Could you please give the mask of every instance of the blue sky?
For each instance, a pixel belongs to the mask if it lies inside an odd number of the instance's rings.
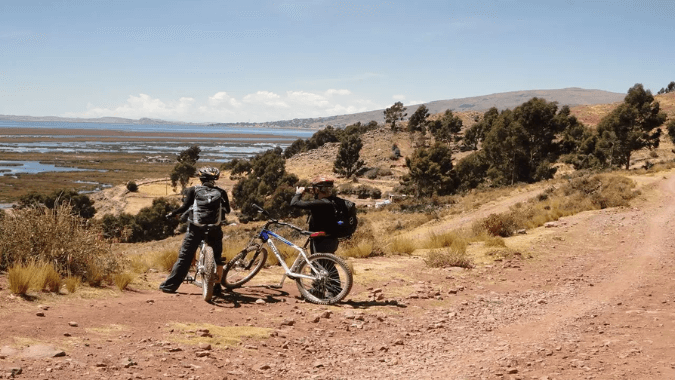
[[[484,1],[333,1],[95,0],[0,0],[0,114],[41,116],[154,118],[199,122],[256,122],[346,114],[385,108],[400,100],[407,105],[511,91],[576,87],[624,93],[637,82],[655,93],[674,79],[675,3],[671,0],[612,1],[530,1],[508,0]]]

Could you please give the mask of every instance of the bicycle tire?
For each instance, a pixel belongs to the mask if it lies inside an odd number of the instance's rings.
[[[254,244],[247,247],[239,253],[231,260],[227,264],[224,268],[221,283],[224,286],[229,289],[237,288],[249,281],[261,270],[266,261],[268,254],[266,249],[256,244]]]
[[[208,302],[212,300],[216,275],[216,265],[213,250],[213,248],[208,245],[206,245],[201,253],[201,258],[203,261],[201,277],[202,275],[202,292],[204,300]]]
[[[317,304],[326,305],[334,304],[345,298],[350,291],[353,284],[353,274],[347,263],[341,258],[329,253],[317,253],[308,257],[309,261],[322,272],[315,281],[303,278],[296,278],[296,283],[299,291],[303,298],[309,302]],[[316,275],[306,261],[303,260],[299,265],[296,273],[312,276]],[[334,273],[330,273],[326,267],[332,265],[335,269]]]

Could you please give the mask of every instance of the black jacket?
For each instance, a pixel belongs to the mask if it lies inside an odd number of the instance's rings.
[[[309,230],[314,232],[323,231],[329,233],[336,226],[335,213],[335,208],[332,199],[336,198],[333,196],[326,198],[305,201],[301,200],[302,194],[295,194],[291,201],[290,206],[305,209],[310,211],[309,226]]]

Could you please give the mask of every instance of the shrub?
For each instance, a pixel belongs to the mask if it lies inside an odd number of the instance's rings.
[[[121,291],[125,290],[129,284],[133,281],[134,278],[132,274],[128,272],[124,272],[122,273],[118,273],[113,276],[113,280],[118,289]]]
[[[492,236],[508,237],[513,235],[517,228],[513,215],[506,213],[501,214],[492,214],[485,218],[474,223],[473,230],[475,235],[480,235],[482,230]]]
[[[455,231],[451,231],[440,234],[431,233],[424,248],[434,249],[435,248],[450,248],[461,251],[465,251],[468,244],[468,240]]]
[[[54,269],[62,275],[68,274],[87,277],[91,268],[95,268],[106,278],[120,269],[120,258],[111,253],[109,247],[101,237],[101,231],[94,225],[71,213],[69,205],[60,205],[56,210],[42,209],[18,209],[0,221],[0,250],[3,254],[0,258],[0,270],[14,265],[35,262],[45,262],[54,264]]]
[[[131,192],[137,192],[138,190],[138,185],[133,181],[128,181],[126,185],[127,190]]]
[[[169,250],[166,250],[154,253],[152,256],[152,263],[157,269],[162,270],[167,272],[171,270],[174,264],[178,258],[178,251],[173,249]]]
[[[410,238],[404,237],[396,237],[393,241],[389,243],[388,250],[389,248],[390,253],[395,254],[399,254],[410,255],[417,247],[414,240]]]
[[[425,262],[428,266],[436,268],[453,267],[472,268],[474,265],[470,257],[465,251],[452,249],[446,250],[436,249],[438,250],[432,250],[425,259]]]
[[[46,290],[58,293],[60,289],[62,282],[61,278],[59,274],[52,264],[46,263],[42,263],[42,264],[34,266],[35,270],[34,276],[32,280],[32,287],[38,290]]]
[[[66,289],[70,294],[74,293],[76,289],[80,286],[81,282],[81,278],[78,276],[68,276],[65,280],[65,285]]]
[[[9,285],[10,290],[13,294],[22,295],[26,294],[30,287],[31,280],[33,273],[31,267],[35,268],[32,263],[30,264],[16,264],[9,268],[7,277]]]

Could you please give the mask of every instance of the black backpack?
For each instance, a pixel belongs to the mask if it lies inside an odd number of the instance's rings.
[[[355,203],[345,199],[337,197],[334,197],[331,201],[335,210],[336,224],[337,224],[331,233],[332,236],[340,238],[349,237],[355,232],[358,224],[357,211]]]
[[[221,206],[223,199],[221,189],[216,187],[200,186],[195,186],[195,192],[194,201],[192,209],[193,215],[192,213],[193,222],[197,224],[216,224],[220,222],[222,218],[221,211]]]

